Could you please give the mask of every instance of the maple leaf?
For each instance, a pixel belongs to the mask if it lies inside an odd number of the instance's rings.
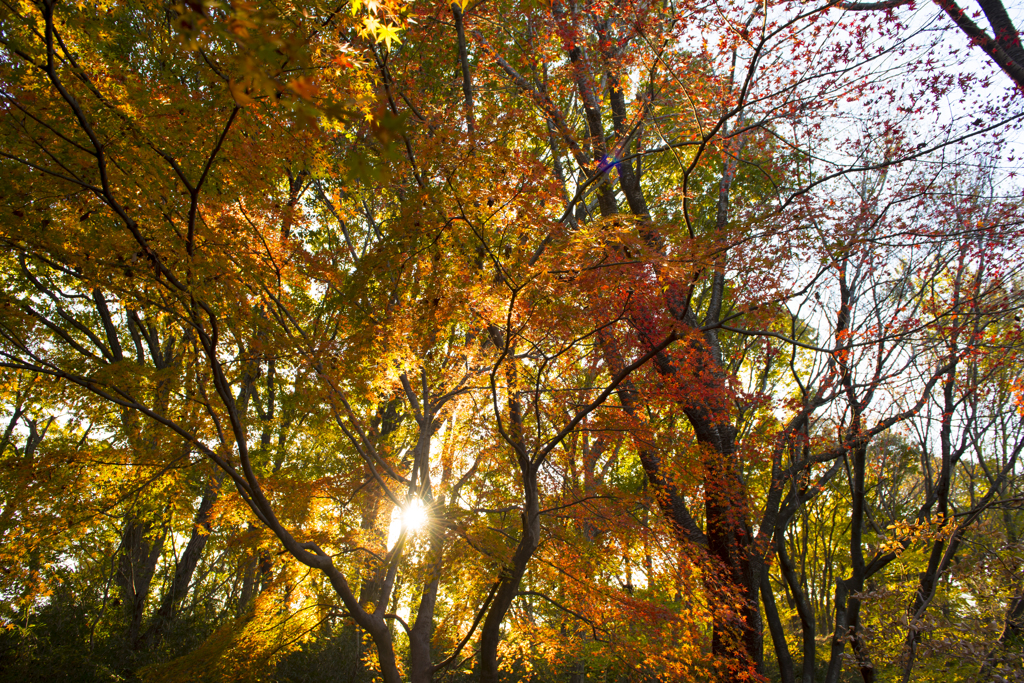
[[[310,100],[318,94],[320,90],[319,86],[310,81],[307,77],[302,76],[289,82],[289,88],[303,99]]]
[[[401,40],[398,35],[399,27],[394,25],[381,25],[375,33],[375,37],[378,42],[383,42],[388,50],[390,50],[393,42],[401,44]]]
[[[248,87],[243,81],[239,80],[237,81],[233,80],[228,82],[228,85],[231,95],[235,102],[240,106],[245,106],[253,103],[255,100],[248,95]]]

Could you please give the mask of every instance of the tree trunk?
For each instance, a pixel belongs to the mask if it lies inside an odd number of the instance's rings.
[[[865,466],[867,445],[853,449],[851,529],[850,534],[851,575],[849,579],[837,581],[836,600],[836,627],[834,633],[830,661],[826,683],[837,683],[841,668],[841,655],[846,639],[850,640],[863,680],[867,683],[874,683],[874,668],[859,633],[859,617],[861,602],[859,594],[863,590],[865,578],[865,566],[862,541],[865,506]]]
[[[497,652],[501,638],[500,626],[518,592],[519,586],[529,561],[539,544],[540,532],[539,508],[535,476],[530,476],[531,482],[527,487],[533,491],[528,494],[526,508],[522,515],[522,534],[511,563],[505,569],[491,606],[484,621],[481,634],[480,649],[481,683],[496,683],[500,680],[498,667]]]
[[[500,629],[503,620],[517,594],[528,564],[539,544],[540,538],[540,502],[536,467],[528,455],[523,435],[523,414],[521,393],[516,389],[517,381],[515,366],[510,366],[507,372],[509,390],[509,425],[507,441],[515,452],[523,487],[523,506],[521,514],[522,532],[511,561],[503,570],[490,607],[482,625],[479,660],[481,672],[480,677],[481,683],[499,683],[499,665],[497,653],[501,638]]]
[[[777,554],[779,558],[780,568],[792,594],[801,623],[803,651],[803,659],[801,669],[801,683],[814,683],[814,675],[816,655],[815,640],[815,616],[788,554],[785,544],[785,539],[781,531],[777,538]]]
[[[193,523],[190,539],[177,564],[172,584],[162,598],[161,604],[151,624],[140,640],[143,648],[156,647],[162,639],[166,628],[174,622],[180,602],[186,597],[196,568],[203,554],[210,533],[210,512],[219,495],[220,487],[225,475],[222,471],[218,471],[210,479],[207,484]]]
[[[795,678],[792,660],[786,640],[785,633],[777,608],[771,584],[769,570],[766,565],[762,571],[761,595],[764,606],[765,618],[768,624],[774,647],[779,668],[781,683],[795,683]]]
[[[443,532],[439,529],[431,529],[431,541],[429,553],[432,559],[429,563],[430,580],[423,590],[415,621],[409,633],[410,661],[410,683],[431,683],[433,674],[433,666],[431,646],[434,628],[434,614],[443,560]]]
[[[129,515],[122,537],[122,545],[116,577],[128,623],[125,636],[128,647],[132,650],[137,650],[141,647],[140,632],[151,583],[166,537],[166,529],[159,528],[154,532],[154,525],[149,522],[144,522],[134,515]]]

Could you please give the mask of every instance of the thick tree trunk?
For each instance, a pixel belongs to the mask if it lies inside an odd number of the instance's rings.
[[[706,579],[709,601],[714,605],[741,604],[737,614],[724,609],[714,609],[712,653],[728,667],[728,677],[740,680],[749,675],[750,669],[760,669],[762,641],[759,596],[761,581],[759,563],[752,562],[749,547],[753,536],[749,527],[745,487],[733,456],[735,431],[731,425],[715,424],[711,416],[701,409],[684,409],[703,449],[705,512],[709,556],[716,565]]]
[[[848,627],[847,614],[847,600],[848,590],[845,580],[837,579],[836,584],[834,604],[835,608],[835,623],[831,643],[829,664],[825,678],[824,683],[838,683],[842,664],[841,657],[847,638]]]
[[[665,513],[674,522],[673,528],[681,542],[706,544],[713,566],[704,574],[710,601],[714,606],[733,604],[738,600],[743,606],[738,614],[722,609],[714,609],[712,652],[730,669],[725,676],[741,678],[760,665],[762,644],[759,603],[760,569],[751,565],[748,546],[752,537],[747,521],[745,488],[733,461],[735,430],[729,425],[715,424],[711,416],[699,409],[687,409],[686,413],[705,452],[704,463],[706,536],[697,526],[673,482],[663,473],[659,456],[641,442],[637,444],[642,465]],[[625,412],[643,422],[637,392],[629,380],[620,383],[618,395]],[[614,339],[606,332],[599,332],[598,339],[611,372],[618,372],[624,364]],[[660,374],[675,381],[677,370],[668,358],[657,358],[656,364]]]
[[[430,683],[433,675],[433,666],[431,645],[434,629],[434,613],[442,568],[444,536],[443,529],[435,524],[428,524],[427,531],[431,535],[427,556],[427,575],[414,622],[409,631],[409,674],[411,683]],[[430,473],[430,456],[431,442],[434,432],[434,415],[429,404],[429,396],[424,391],[422,413],[417,410],[416,417],[419,424],[419,433],[413,453],[414,464],[411,479],[413,486],[411,490],[415,491],[424,506],[430,506],[434,503]]]

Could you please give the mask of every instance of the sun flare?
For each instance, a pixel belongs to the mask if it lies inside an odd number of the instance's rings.
[[[419,498],[414,498],[404,506],[402,513],[402,520],[403,528],[409,532],[414,533],[425,527],[429,519],[427,509]]]

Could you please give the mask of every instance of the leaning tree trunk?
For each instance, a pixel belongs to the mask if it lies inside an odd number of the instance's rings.
[[[209,479],[194,519],[190,538],[177,564],[171,586],[163,595],[160,606],[152,622],[140,640],[142,648],[149,648],[157,646],[163,638],[165,631],[176,619],[178,607],[188,593],[197,566],[201,558],[209,537],[211,511],[219,495],[221,483],[225,474],[219,470]]]

